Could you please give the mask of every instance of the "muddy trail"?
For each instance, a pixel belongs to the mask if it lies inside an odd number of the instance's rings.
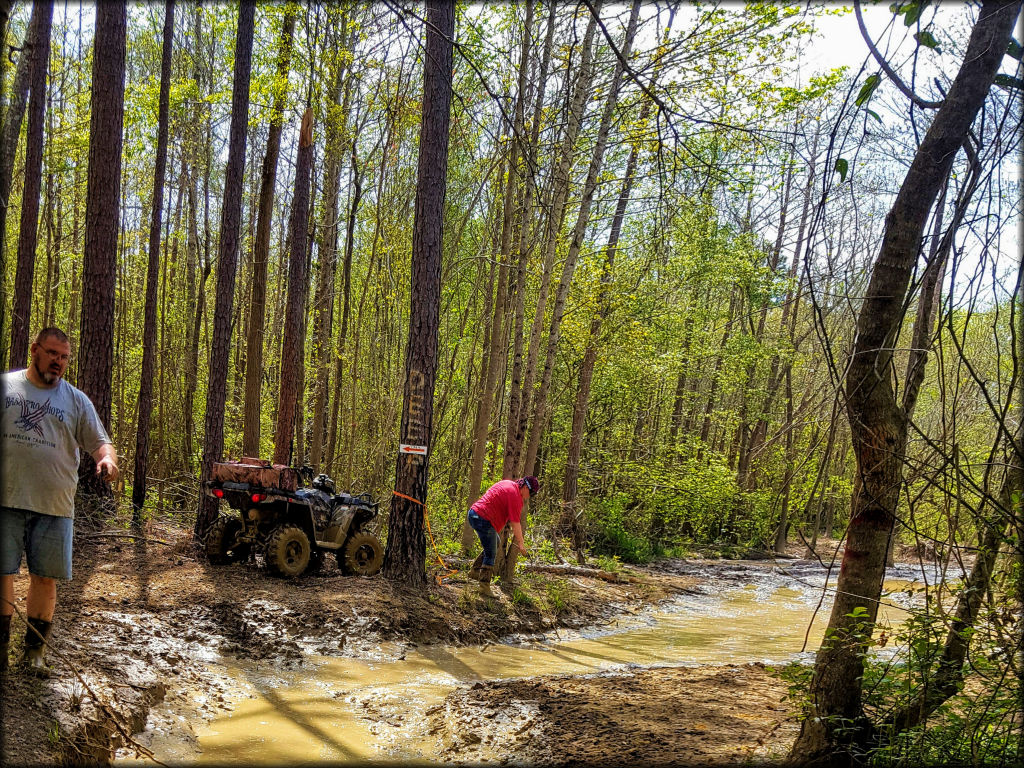
[[[426,591],[401,589],[379,577],[345,577],[330,563],[320,575],[289,581],[270,578],[258,565],[210,566],[195,555],[188,530],[152,522],[141,540],[120,531],[82,529],[77,534],[73,581],[61,587],[51,649],[52,677],[42,681],[12,670],[3,686],[3,765],[132,762],[149,748],[164,762],[293,762],[297,760],[502,761],[536,764],[613,762],[678,763],[681,756],[718,762],[770,759],[783,754],[796,728],[784,684],[765,663],[793,658],[825,579],[817,563],[787,561],[751,563],[668,561],[654,567],[624,569],[621,581],[525,572],[513,589],[483,599],[462,572],[435,568]],[[783,581],[787,611],[779,620],[781,636],[773,638],[749,607],[778,592]],[[268,717],[282,734],[250,741],[253,754],[229,739],[219,752],[217,734],[237,726],[250,732]],[[768,638],[768,646],[751,654],[729,645],[746,619],[751,633]],[[719,644],[694,625],[703,615],[722,631]],[[734,591],[739,602],[723,614],[716,602],[725,589]],[[653,627],[665,627],[671,648],[658,646]],[[11,658],[20,650],[21,622],[16,616]],[[546,661],[559,655],[584,660],[575,666]],[[687,656],[689,648],[716,648],[713,654]],[[436,673],[446,677],[437,686],[419,686]],[[20,576],[15,593],[23,597],[28,576]],[[496,649],[513,655],[498,665]]]

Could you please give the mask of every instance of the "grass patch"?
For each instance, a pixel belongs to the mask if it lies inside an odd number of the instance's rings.
[[[545,586],[545,601],[550,611],[556,615],[560,615],[573,609],[578,601],[578,593],[575,587],[565,580],[558,579],[547,582]]]
[[[530,608],[534,607],[536,603],[535,599],[527,591],[523,585],[517,585],[512,588],[511,594],[509,598],[512,605],[517,607]]]

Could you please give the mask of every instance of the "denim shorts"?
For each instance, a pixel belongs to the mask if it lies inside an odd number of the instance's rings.
[[[0,573],[7,575],[19,573],[22,553],[26,553],[29,572],[37,576],[57,579],[70,580],[72,572],[72,556],[73,522],[71,518],[62,517],[6,507],[0,507]]]
[[[486,566],[493,566],[497,550],[498,542],[498,533],[489,521],[481,517],[471,508],[468,513],[467,519],[470,525],[476,532],[481,542],[483,549],[483,559],[482,564]]]

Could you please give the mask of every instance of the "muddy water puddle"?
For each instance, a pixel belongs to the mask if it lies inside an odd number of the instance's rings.
[[[830,592],[823,593],[825,570],[805,564],[771,567],[737,564],[682,564],[676,571],[691,570],[700,580],[697,589],[658,607],[588,632],[559,633],[507,643],[470,647],[381,645],[362,657],[306,656],[301,664],[290,668],[226,659],[210,666],[211,676],[220,682],[217,707],[189,723],[169,704],[156,709],[142,738],[163,762],[210,764],[287,764],[340,761],[424,762],[436,755],[437,737],[427,731],[430,712],[454,689],[482,681],[556,674],[585,675],[633,667],[735,664],[810,659],[823,634],[831,604]],[[889,631],[904,620],[915,587],[934,582],[937,574],[905,566],[890,571],[879,616],[879,631]],[[205,705],[205,693],[193,692],[191,705]]]

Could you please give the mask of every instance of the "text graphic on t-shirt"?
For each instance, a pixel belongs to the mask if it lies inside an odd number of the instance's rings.
[[[5,397],[5,407],[9,408],[16,405],[20,406],[21,414],[15,421],[15,425],[26,432],[33,432],[42,438],[43,434],[41,423],[46,415],[55,415],[60,422],[64,422],[65,414],[64,410],[50,405],[50,398],[41,403],[16,395]]]

